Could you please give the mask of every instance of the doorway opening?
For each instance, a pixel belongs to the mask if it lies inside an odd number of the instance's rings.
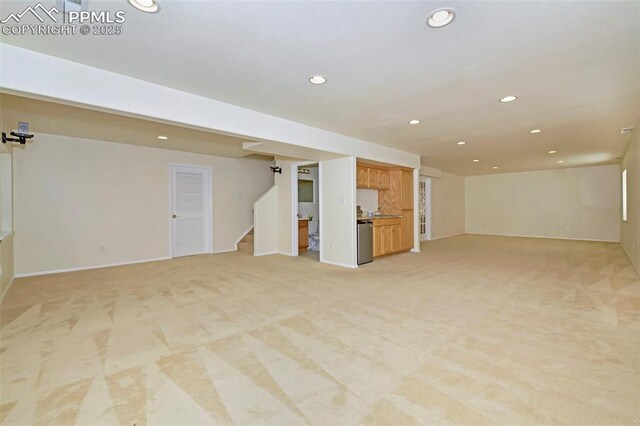
[[[431,178],[420,177],[419,184],[419,221],[420,241],[431,240]]]
[[[171,251],[172,257],[177,257],[208,253],[212,253],[213,249],[212,236],[212,184],[211,180],[212,172],[211,167],[172,164],[170,168],[171,178],[171,211],[170,215],[171,231]]]
[[[297,175],[295,179],[295,187],[293,193],[295,198],[294,203],[295,211],[294,220],[297,222],[294,227],[297,231],[297,255],[303,257],[319,261],[320,245],[320,193],[319,164],[311,162],[297,163]]]

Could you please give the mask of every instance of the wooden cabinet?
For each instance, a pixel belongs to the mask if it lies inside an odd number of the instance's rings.
[[[382,226],[382,238],[383,250],[382,248],[383,254],[393,253],[392,244],[393,239],[392,230],[393,226]]]
[[[358,188],[367,188],[369,184],[369,168],[364,166],[358,165],[357,168],[356,182]]]
[[[400,167],[387,167],[375,165],[370,165],[359,163],[357,167],[357,188],[378,189],[378,205],[382,214],[402,216],[397,218],[375,219],[373,229],[373,251],[374,257],[382,256],[387,254],[409,250],[414,247],[414,193],[413,170]]]
[[[402,170],[401,185],[401,210],[413,210],[414,207],[413,202],[413,173],[410,171]]]
[[[378,170],[378,189],[385,190],[389,190],[390,188],[390,171],[388,170]]]
[[[378,189],[378,183],[379,169],[369,168],[369,177],[368,188],[373,189]]]
[[[308,248],[309,220],[298,220],[298,244],[299,250],[305,250]]]
[[[401,229],[402,229],[401,225],[395,225],[391,227],[392,235],[392,239],[391,248],[392,252],[395,252],[403,250],[402,245],[402,233]]]
[[[401,228],[401,240],[400,244],[401,250],[407,250],[411,249],[414,245],[414,214],[413,210],[409,211],[402,211]]]
[[[390,189],[390,174],[389,170],[358,164],[356,171],[356,184],[357,188],[378,189],[386,190]]]
[[[382,231],[383,227],[374,225],[373,230],[373,256],[376,257],[383,255],[383,240]]]
[[[403,250],[401,244],[402,233],[401,228],[401,218],[384,218],[382,219],[375,219],[373,222],[373,253],[374,257],[382,256]]]

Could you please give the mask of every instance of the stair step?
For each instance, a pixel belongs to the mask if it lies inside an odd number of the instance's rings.
[[[238,245],[238,251],[250,254],[253,254],[253,243],[251,242],[240,242]]]

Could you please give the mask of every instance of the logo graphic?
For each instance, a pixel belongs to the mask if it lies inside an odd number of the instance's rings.
[[[84,36],[88,35],[97,36],[115,36],[120,35],[124,32],[123,25],[126,21],[125,10],[114,11],[110,10],[88,10],[88,0],[58,0],[58,5],[48,8],[40,2],[34,5],[30,5],[20,12],[13,12],[0,21],[0,33],[5,36],[22,36],[26,35],[47,36],[73,36],[77,34]]]
[[[18,14],[12,13],[6,18],[0,22],[0,23],[5,24],[9,22],[12,18],[18,24],[22,18],[29,13],[36,17],[42,24],[46,21],[42,17],[38,12],[39,11],[49,17],[53,22],[57,23],[58,21],[57,17],[53,14],[59,14],[59,11],[54,7],[48,10],[40,3],[39,3],[34,6],[28,6],[25,10]]]

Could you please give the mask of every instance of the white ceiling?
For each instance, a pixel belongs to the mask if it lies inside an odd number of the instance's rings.
[[[281,2],[197,1],[159,0],[161,13],[145,14],[132,9],[126,1],[89,1],[92,9],[127,10],[122,36],[28,37],[2,36],[2,41],[322,128],[420,154],[424,164],[465,175],[493,173],[491,166],[498,165],[501,172],[555,168],[559,159],[565,160],[563,167],[611,163],[624,152],[630,135],[620,135],[620,128],[634,126],[640,117],[640,2],[474,1]],[[445,6],[456,8],[458,18],[448,27],[433,30],[424,24],[429,11]],[[307,78],[316,72],[327,76],[328,82],[320,87],[309,84]],[[24,2],[2,0],[2,13],[24,7]],[[520,98],[511,104],[500,104],[497,99],[512,94]],[[412,127],[406,122],[416,117],[423,123]],[[532,128],[543,128],[542,134],[529,135]],[[462,139],[468,143],[462,147],[455,144]],[[545,154],[554,148],[559,154]]]

